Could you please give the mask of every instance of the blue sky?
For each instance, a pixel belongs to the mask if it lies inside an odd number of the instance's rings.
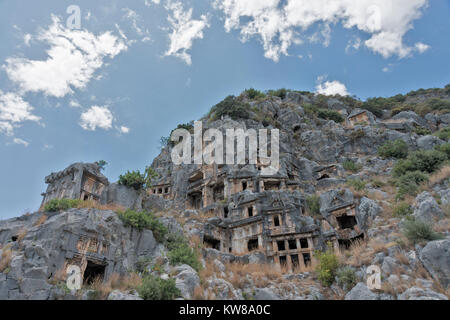
[[[39,206],[41,199],[40,193],[45,191],[44,177],[51,172],[60,170],[77,161],[89,162],[103,159],[109,162],[104,174],[113,182],[126,170],[143,169],[159,153],[159,137],[168,135],[177,124],[200,118],[215,104],[230,94],[238,94],[246,88],[252,87],[263,90],[283,87],[316,92],[351,94],[363,99],[374,96],[388,96],[420,88],[443,87],[450,82],[450,2],[446,0],[319,0],[315,1],[295,0],[197,0],[179,2],[175,0],[93,1],[46,1],[0,0],[0,176],[0,219],[35,211]],[[80,29],[66,23],[73,13],[66,13],[71,4],[80,8]]]

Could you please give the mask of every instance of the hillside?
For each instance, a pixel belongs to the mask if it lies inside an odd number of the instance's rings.
[[[196,126],[202,125],[202,134],[210,128],[225,134],[228,129],[256,130],[279,130],[279,170],[274,174],[265,174],[266,164],[260,156],[255,163],[233,164],[174,164],[171,157],[176,144],[168,138],[162,138],[162,151],[145,170],[124,173],[115,184],[101,174],[102,164],[77,163],[45,178],[48,186],[39,212],[0,222],[0,299],[173,299],[179,297],[186,299],[337,299],[358,300],[431,299],[448,300],[450,277],[450,143],[450,84],[441,89],[423,89],[389,98],[374,98],[363,101],[350,97],[316,95],[312,93],[282,89],[265,92],[249,89],[237,97],[229,96],[217,104],[197,123],[191,122],[177,126],[194,135]],[[380,270],[381,286],[372,290],[367,286],[368,272],[374,266]],[[68,287],[67,279],[74,276],[79,283],[79,291]]]

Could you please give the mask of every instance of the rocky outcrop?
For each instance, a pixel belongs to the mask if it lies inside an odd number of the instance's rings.
[[[5,281],[0,281],[0,296],[9,299],[37,299],[41,300],[50,299],[51,288],[61,275],[65,277],[68,264],[78,266],[85,275],[84,281],[90,281],[85,277],[94,275],[108,278],[112,273],[124,274],[134,269],[137,261],[141,258],[151,258],[157,251],[157,244],[150,230],[140,232],[129,227],[125,227],[115,212],[92,209],[72,209],[57,214],[43,213],[37,213],[0,222],[0,242],[2,246],[1,251],[10,250],[11,260],[6,270],[0,276]]]
[[[441,283],[444,288],[448,287],[450,283],[450,242],[449,238],[444,240],[434,241],[428,243],[421,251],[419,256],[421,261],[427,270],[433,277],[435,279]]]

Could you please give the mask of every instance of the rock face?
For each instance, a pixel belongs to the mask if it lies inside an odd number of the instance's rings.
[[[364,283],[360,282],[350,291],[346,294],[345,299],[346,300],[379,300],[379,299],[378,295],[372,292]]]
[[[429,289],[424,289],[416,287],[412,287],[408,289],[398,297],[398,300],[448,300],[448,298],[444,295],[433,291]]]
[[[37,213],[0,222],[0,241],[3,250],[11,250],[11,260],[6,273],[0,274],[4,281],[0,281],[0,296],[7,299],[49,299],[53,281],[62,276],[65,277],[69,266],[77,266],[81,272],[83,281],[92,281],[96,276],[107,278],[113,273],[124,274],[134,269],[138,259],[145,257],[152,257],[157,248],[157,244],[150,230],[139,232],[128,227],[124,227],[117,214],[111,211],[102,211],[94,209],[72,209],[58,214],[46,214],[47,218],[42,220],[44,213]]]
[[[413,214],[416,219],[427,223],[431,223],[437,220],[444,218],[445,215],[434,198],[433,198],[431,194],[427,192],[424,192],[418,196],[417,195],[416,202],[417,204]]]
[[[444,240],[434,241],[430,242],[424,247],[420,253],[420,259],[427,270],[433,277],[435,279],[441,283],[444,288],[448,287],[450,283],[450,240],[446,239]]]
[[[236,100],[249,105],[243,118],[212,112],[196,123],[183,125],[192,136],[200,125],[202,130],[217,129],[226,137],[227,129],[242,130],[249,135],[263,129],[279,129],[279,170],[267,175],[267,154],[275,155],[269,148],[273,143],[258,146],[259,157],[253,160],[249,145],[244,144],[245,164],[174,164],[171,157],[174,145],[168,143],[150,165],[158,175],[147,190],[137,190],[107,181],[97,164],[76,163],[46,178],[47,190],[44,194],[43,205],[54,199],[65,198],[87,200],[97,208],[117,208],[154,211],[170,233],[185,236],[202,246],[200,262],[210,274],[200,281],[199,273],[185,264],[173,266],[168,250],[155,240],[152,231],[132,229],[124,226],[114,211],[94,209],[72,209],[57,214],[40,212],[0,222],[0,299],[76,299],[74,292],[66,292],[59,279],[78,268],[86,285],[97,277],[109,278],[114,273],[125,274],[138,269],[165,280],[174,279],[183,299],[192,299],[200,296],[213,299],[323,299],[336,294],[348,300],[358,300],[443,298],[426,275],[418,282],[413,280],[414,274],[423,264],[433,278],[447,288],[449,281],[448,239],[428,243],[423,249],[419,246],[406,251],[398,244],[401,220],[382,210],[393,204],[393,197],[387,185],[395,160],[379,158],[377,151],[387,141],[403,140],[410,150],[424,149],[429,150],[446,142],[433,135],[419,136],[419,131],[435,131],[450,124],[450,115],[431,112],[423,117],[411,111],[403,111],[391,118],[391,110],[361,110],[362,103],[349,98],[327,97],[297,92],[287,92],[285,97],[269,96],[259,99],[250,99],[245,93]],[[350,278],[344,289],[335,285],[330,288],[320,287],[314,268],[317,262],[317,252],[328,247],[347,249],[362,240],[361,247],[368,246],[358,257],[346,252],[343,257],[353,259],[352,271],[342,276]],[[420,195],[412,205],[415,219],[429,223],[442,221],[441,228],[445,229],[450,193],[447,178]],[[391,294],[373,292],[362,282],[369,264],[379,266],[386,282],[397,289]],[[135,291],[114,291],[107,296],[109,300],[139,300]],[[366,184],[362,191],[354,182],[357,178]],[[407,96],[404,100],[412,104],[422,100]],[[439,97],[450,100],[447,87]],[[237,266],[251,270],[245,276]],[[269,153],[260,154],[267,145]],[[89,295],[86,291],[81,299],[87,299]],[[355,170],[346,165],[353,162]],[[356,281],[361,281],[349,291]]]

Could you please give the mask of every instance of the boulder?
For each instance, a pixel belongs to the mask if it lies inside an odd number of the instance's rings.
[[[182,265],[175,268],[174,270],[176,282],[176,287],[180,290],[182,297],[189,300],[193,298],[194,291],[196,287],[200,285],[200,279],[196,271],[191,267],[187,265]]]
[[[381,211],[381,209],[377,202],[368,198],[364,197],[360,200],[360,202],[356,216],[356,217],[358,224],[362,230],[367,230],[373,220]]]
[[[360,282],[351,290],[345,295],[345,300],[378,300],[379,298],[377,294],[372,292],[364,283]]]
[[[440,145],[444,143],[444,141],[443,141],[437,137],[432,135],[425,135],[427,136],[423,136],[417,139],[417,144],[418,148],[427,150],[431,150],[434,149],[435,146]]]
[[[417,196],[416,201],[417,204],[415,209],[413,215],[417,220],[428,223],[432,223],[436,220],[444,218],[445,216],[444,212],[441,209],[436,201],[431,194],[427,192],[424,192]]]
[[[435,280],[440,282],[444,288],[448,288],[450,281],[450,242],[449,238],[444,240],[441,240],[429,242],[421,251],[419,257],[424,266],[427,270],[432,276]]]
[[[254,290],[254,294],[253,296],[254,300],[280,300],[280,297],[269,288],[257,288]]]
[[[104,191],[100,200],[102,204],[113,204],[121,206],[128,209],[142,210],[143,193],[141,190],[137,190],[117,183],[113,183],[106,187]]]

